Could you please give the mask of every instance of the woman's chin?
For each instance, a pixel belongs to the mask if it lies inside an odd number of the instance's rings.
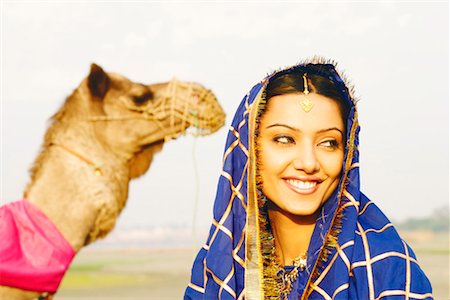
[[[316,218],[315,217],[319,211],[320,205],[303,205],[300,207],[292,206],[280,209],[282,210],[286,213],[293,216],[294,217],[305,217],[303,218],[312,217]]]

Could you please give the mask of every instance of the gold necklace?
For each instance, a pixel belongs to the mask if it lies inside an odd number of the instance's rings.
[[[275,251],[275,247],[273,247],[272,262],[276,269],[277,283],[278,290],[281,299],[286,299],[291,292],[293,288],[293,284],[297,279],[300,271],[305,271],[307,263],[307,258],[306,254],[302,254],[293,259],[293,269],[287,273],[286,269],[277,262]]]

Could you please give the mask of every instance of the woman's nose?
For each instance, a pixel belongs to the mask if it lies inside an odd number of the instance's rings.
[[[301,147],[298,152],[297,150],[296,156],[293,161],[293,165],[296,170],[301,170],[309,174],[316,172],[319,170],[319,163],[317,159],[316,154],[314,150],[314,147]]]

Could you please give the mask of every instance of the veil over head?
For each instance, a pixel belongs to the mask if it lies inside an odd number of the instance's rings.
[[[276,280],[268,275],[266,262],[271,252],[272,239],[265,227],[265,218],[261,211],[263,199],[257,172],[256,141],[259,117],[265,102],[265,90],[270,79],[283,73],[313,74],[327,78],[332,81],[351,108],[346,121],[346,146],[339,184],[335,191],[322,206],[308,249],[306,270],[297,279],[290,299],[359,299],[401,299],[410,298],[423,299],[432,298],[430,283],[419,266],[412,250],[399,236],[392,224],[371,200],[360,191],[358,122],[355,97],[352,88],[336,69],[335,63],[318,56],[297,65],[274,72],[255,85],[240,103],[229,130],[223,157],[223,166],[215,198],[213,219],[208,239],[199,252],[193,264],[191,280],[185,294],[185,299],[278,299]]]

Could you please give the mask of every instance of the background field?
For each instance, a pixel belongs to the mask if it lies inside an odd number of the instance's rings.
[[[189,280],[189,273],[193,257],[193,249],[166,249],[162,250],[127,249],[115,250],[89,250],[81,252],[77,257],[66,276],[56,299],[66,300],[85,299],[181,299],[186,285]]]
[[[186,285],[189,281],[189,274],[192,262],[196,253],[192,248],[138,249],[101,249],[93,247],[88,247],[80,252],[65,277],[56,299],[61,300],[90,299],[140,299],[181,299]],[[449,299],[449,258],[450,258],[448,233],[437,234],[429,231],[417,231],[413,232],[403,232],[402,235],[413,248],[422,267],[432,282],[435,298],[439,300]]]

